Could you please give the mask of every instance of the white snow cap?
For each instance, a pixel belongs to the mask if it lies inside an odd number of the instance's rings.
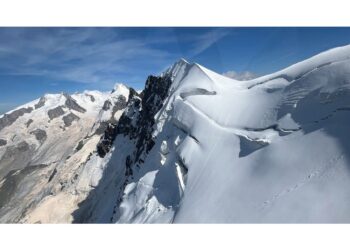
[[[127,96],[129,95],[129,88],[125,85],[122,83],[116,83],[113,89],[115,91],[112,91],[118,95],[122,95]]]

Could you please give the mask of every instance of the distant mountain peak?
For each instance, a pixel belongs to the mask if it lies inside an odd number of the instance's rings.
[[[125,84],[121,83],[116,83],[113,88],[112,91],[112,93],[119,94],[125,94],[129,92],[129,86],[128,88]]]

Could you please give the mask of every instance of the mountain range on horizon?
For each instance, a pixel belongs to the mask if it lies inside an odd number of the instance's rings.
[[[109,92],[89,91],[73,94],[47,94],[0,116],[0,223],[348,223],[350,219],[350,171],[349,167],[350,147],[349,133],[350,117],[350,45],[326,51],[274,73],[248,80],[236,80],[215,72],[201,65],[181,59],[158,76],[150,75],[146,80],[144,89],[140,91],[119,83]]]

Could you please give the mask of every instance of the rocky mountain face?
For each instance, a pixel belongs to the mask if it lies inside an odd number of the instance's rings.
[[[149,76],[146,82],[144,90],[139,94],[130,88],[130,92],[127,106],[117,125],[112,127],[106,131],[104,137],[108,147],[112,146],[109,157],[108,155],[109,160],[105,169],[104,175],[100,182],[98,187],[91,192],[88,198],[80,204],[80,208],[74,212],[75,222],[82,223],[101,223],[114,222],[116,214],[118,214],[118,207],[123,195],[125,187],[134,179],[134,171],[138,171],[148,155],[149,151],[153,148],[155,141],[153,134],[156,123],[155,116],[163,106],[164,101],[169,93],[169,89],[173,81],[171,71],[161,76]],[[104,152],[101,156],[105,157]]]

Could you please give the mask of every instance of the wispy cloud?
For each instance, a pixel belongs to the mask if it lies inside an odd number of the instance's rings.
[[[198,36],[194,42],[193,50],[193,54],[196,55],[197,55],[203,52],[219,41],[226,36],[230,34],[230,32],[228,30],[224,29],[214,29],[212,30],[211,30]]]
[[[144,57],[149,57],[152,61],[161,60],[165,60],[170,54],[163,50],[153,48],[143,41],[131,38],[123,38],[116,30],[110,29],[77,29],[73,28],[67,29],[31,29],[0,29],[0,73],[14,75],[40,75],[57,79],[87,83],[97,83],[99,84],[110,83],[117,80],[115,75],[133,70],[128,65],[137,64],[137,58]]]
[[[229,34],[229,29],[200,29],[194,33],[184,32],[177,36],[173,29],[151,29],[146,37],[142,35],[145,30],[140,32],[119,28],[0,28],[0,75],[42,76],[49,82],[58,83],[62,81],[85,83],[91,84],[97,87],[105,86],[107,88],[113,85],[116,81],[127,79],[127,84],[131,84],[135,81],[142,86],[146,74],[157,73],[150,71],[155,69],[154,64],[160,70],[164,65],[168,65],[181,57],[193,57],[202,53]],[[177,49],[180,43],[185,46],[181,52]]]

